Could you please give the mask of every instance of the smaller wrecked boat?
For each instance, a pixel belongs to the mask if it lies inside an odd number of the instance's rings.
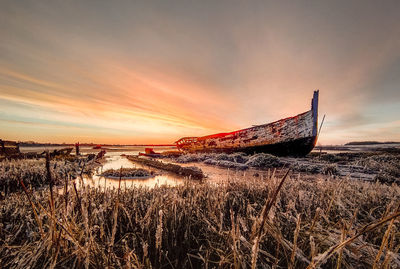
[[[154,158],[158,158],[162,156],[161,153],[158,153],[153,150],[153,148],[145,148],[145,153],[141,153],[140,151],[139,156],[144,156]]]
[[[315,146],[317,139],[318,102],[319,92],[317,89],[314,93],[311,103],[311,109],[295,116],[283,119],[270,123],[226,133],[221,133],[200,137],[184,137],[175,142],[178,149],[185,152],[224,152],[231,153],[236,151],[250,153],[263,152],[273,154],[279,156],[303,156],[308,154]]]
[[[7,156],[20,153],[19,145],[20,144],[14,141],[9,141],[1,140],[0,138],[0,156]]]

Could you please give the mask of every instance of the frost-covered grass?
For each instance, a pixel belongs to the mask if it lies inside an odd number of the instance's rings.
[[[374,155],[361,158],[353,163],[356,164],[361,165],[367,169],[374,171],[380,171],[375,179],[381,182],[395,183],[400,184],[400,155],[396,154],[382,154],[380,155]]]
[[[289,176],[284,183],[280,178],[272,177],[268,179],[250,178],[246,181],[232,181],[226,184],[190,183],[176,187],[136,188],[103,192],[94,188],[70,189],[69,194],[56,193],[54,210],[49,205],[49,190],[42,190],[28,194],[12,194],[0,202],[0,268],[86,267],[95,268],[113,267],[140,268],[186,268],[197,267],[249,268],[269,268],[275,265],[279,268],[311,268],[321,265],[325,268],[335,268],[338,264],[343,268],[370,268],[374,263],[378,269],[390,264],[394,269],[399,267],[400,229],[399,218],[395,219],[393,213],[399,215],[400,187],[349,180],[326,180],[316,177],[312,180]],[[277,192],[282,181],[282,188]]]
[[[46,174],[45,159],[39,160],[16,160],[0,162],[0,189],[3,195],[6,195],[12,192],[21,191],[22,189],[19,181],[22,180],[25,186],[34,188],[41,187],[48,185]],[[52,161],[50,165],[51,174],[55,184],[60,184],[69,175],[73,178],[75,178],[78,171],[79,165],[75,163],[60,161]]]
[[[194,153],[182,155],[175,160],[176,162],[180,163],[199,162],[203,162],[206,164],[213,165],[226,168],[231,168],[241,170],[247,169],[251,167],[256,168],[269,168],[280,167],[285,164],[279,158],[269,154],[261,153],[256,154],[252,155],[247,155],[244,153],[234,153],[230,154],[222,153]]]
[[[45,164],[45,159],[29,159],[27,160],[18,160],[4,161],[0,162],[0,198],[17,191],[22,191],[20,180],[22,181],[27,188],[38,188],[50,185],[47,178],[47,172]],[[75,159],[74,161],[58,160],[51,161],[50,164],[51,177],[54,185],[63,184],[66,178],[74,179],[82,170],[85,166],[85,173],[90,173],[92,169],[90,166],[93,166],[94,161],[89,162],[84,158],[80,159]]]
[[[252,155],[247,155],[243,153],[235,153],[231,154],[221,153],[191,153],[182,155],[173,160],[179,163],[204,162],[203,163],[220,167],[241,170],[245,170],[250,168],[263,169],[290,167],[295,171],[311,174],[336,175],[340,175],[340,166],[347,166],[347,169],[351,171],[350,167],[355,167],[357,172],[361,172],[367,174],[373,174],[372,179],[384,183],[395,183],[400,184],[400,156],[397,151],[392,153],[380,152],[354,152],[331,154],[324,154],[312,153],[303,158],[298,158],[278,157],[264,153],[259,153]]]
[[[111,169],[104,171],[101,175],[105,177],[118,177],[116,178],[123,177],[121,178],[128,177],[147,177],[151,175],[150,172],[144,169],[140,168],[123,168],[121,169]]]
[[[176,157],[176,162],[180,163],[197,162],[202,162],[207,160],[224,161],[228,161],[238,163],[245,163],[247,162],[249,157],[246,154],[242,153],[234,153],[230,154],[222,153],[190,153],[179,156],[177,159]]]

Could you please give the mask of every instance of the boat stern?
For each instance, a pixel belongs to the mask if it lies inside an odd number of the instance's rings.
[[[313,98],[311,102],[311,107],[313,124],[312,131],[312,135],[314,138],[314,147],[316,143],[318,136],[318,110],[319,94],[319,90],[315,90],[317,91],[314,91]]]

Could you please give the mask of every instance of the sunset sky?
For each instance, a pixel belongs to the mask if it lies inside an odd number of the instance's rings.
[[[0,8],[0,139],[45,142],[84,142],[130,144],[137,143],[171,143],[183,136],[197,136],[238,129],[273,121],[309,110],[313,90],[320,89],[320,121],[325,113],[326,117],[319,140],[319,144],[338,144],[361,140],[400,141],[400,1],[170,1],[78,1],[67,0],[31,1],[1,0]]]

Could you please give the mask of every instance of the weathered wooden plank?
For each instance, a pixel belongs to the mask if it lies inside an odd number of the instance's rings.
[[[177,164],[165,163],[155,160],[148,159],[146,158],[142,158],[135,156],[127,156],[127,159],[133,162],[139,163],[148,166],[167,171],[175,173],[182,176],[187,177],[194,179],[203,179],[205,176],[201,170],[193,167],[183,167]]]

